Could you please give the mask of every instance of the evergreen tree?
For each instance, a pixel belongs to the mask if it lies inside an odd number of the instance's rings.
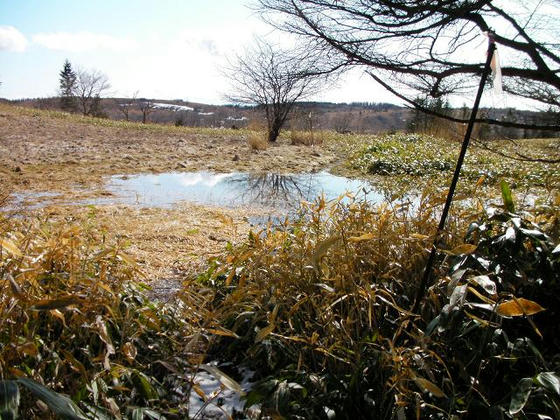
[[[407,129],[411,132],[424,132],[437,133],[446,127],[444,122],[433,115],[424,112],[415,108],[411,119],[408,123]],[[452,111],[449,102],[440,97],[436,98],[431,98],[427,96],[417,96],[415,102],[424,108],[436,112],[441,115],[451,115]]]
[[[74,95],[74,89],[76,81],[76,73],[72,70],[71,63],[66,59],[62,71],[58,74],[60,74],[59,84],[60,82],[60,105],[62,109],[68,111],[72,112],[76,111],[77,107]]]
[[[428,126],[428,122],[430,117],[424,112],[415,108],[412,110],[413,114],[412,117],[409,121],[407,125],[407,130],[411,132],[424,132]],[[424,107],[429,108],[429,102],[428,98],[421,96],[415,97],[415,102]]]

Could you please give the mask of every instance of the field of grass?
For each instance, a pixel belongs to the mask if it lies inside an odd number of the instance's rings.
[[[426,135],[398,133],[370,138],[362,138],[349,145],[349,169],[365,176],[371,176],[379,180],[381,184],[391,189],[400,184],[405,189],[421,185],[445,186],[449,183],[461,146],[459,142]],[[483,185],[494,187],[504,180],[519,192],[548,197],[560,188],[560,151],[558,139],[524,139],[513,142],[508,140],[480,141],[474,140],[469,147],[461,173],[461,187],[466,191],[480,180]]]
[[[144,124],[137,122],[133,122],[122,120],[116,120],[105,118],[100,118],[78,114],[65,112],[54,110],[42,110],[18,106],[8,105],[0,103],[0,112],[8,112],[26,116],[37,116],[69,122],[102,127],[108,127],[118,129],[130,129],[161,133],[187,133],[216,135],[217,129],[213,128],[177,126],[170,124],[166,124],[148,123]],[[218,130],[225,134],[232,134],[237,133],[240,131],[227,128]]]

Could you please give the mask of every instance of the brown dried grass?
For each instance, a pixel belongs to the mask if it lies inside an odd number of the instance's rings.
[[[292,130],[290,134],[291,145],[301,145],[310,146],[319,145],[323,143],[323,136],[319,133],[314,132],[310,131],[302,131]]]
[[[249,145],[252,151],[253,150],[262,151],[267,149],[268,147],[268,142],[266,137],[266,133],[262,132],[251,132],[248,134],[248,138],[247,140]]]

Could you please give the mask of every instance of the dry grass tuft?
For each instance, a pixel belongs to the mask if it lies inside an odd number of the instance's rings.
[[[300,131],[292,130],[290,136],[292,146],[293,145],[301,145],[310,146],[319,145],[323,143],[323,136],[317,133],[309,131]]]
[[[250,132],[248,135],[248,143],[252,151],[253,150],[260,150],[258,151],[266,150],[268,146],[268,143],[265,132]]]

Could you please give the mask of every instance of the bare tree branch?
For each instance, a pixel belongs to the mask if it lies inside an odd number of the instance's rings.
[[[372,72],[365,72],[369,75],[386,89],[416,109],[426,114],[435,116],[439,118],[458,123],[464,124],[468,123],[468,119],[459,118],[449,115],[440,113],[423,105],[417,101],[410,98],[400,93]],[[474,123],[483,123],[513,128],[549,131],[558,131],[560,126],[556,125],[529,124],[525,123],[518,123],[513,121],[497,120],[490,118],[477,118]]]
[[[370,0],[257,0],[258,8],[266,21],[283,30],[300,35],[322,51],[337,54],[340,58],[353,64],[366,66],[377,81],[382,81],[396,92],[410,100],[421,92],[436,98],[453,93],[463,93],[472,89],[481,73],[484,57],[473,57],[472,50],[485,42],[483,32],[491,34],[499,46],[503,63],[502,72],[506,92],[522,98],[529,98],[545,106],[560,107],[560,45],[557,41],[559,35],[556,14],[547,13],[545,7],[560,11],[560,2],[549,0],[532,8],[526,1],[512,0],[507,2],[494,0]],[[522,128],[535,128],[549,130],[560,130],[560,124],[542,127],[538,125],[518,125],[489,119],[487,123]],[[409,94],[411,86],[415,93]]]
[[[73,94],[76,97],[83,115],[91,115],[95,116],[99,115],[101,111],[100,106],[101,97],[110,87],[107,76],[101,72],[96,70],[88,71],[81,69],[76,72],[76,79],[73,88]]]
[[[128,98],[123,101],[116,101],[119,110],[124,116],[127,122],[130,118],[130,112],[136,104],[139,91],[135,91],[132,96],[131,98]]]
[[[138,107],[139,109],[142,113],[142,124],[146,124],[148,120],[148,116],[156,109],[155,105],[153,101],[148,99],[144,99],[139,101],[138,102]]]
[[[331,67],[327,71],[322,64],[322,58],[307,51],[299,50],[283,50],[260,39],[256,39],[252,48],[245,51],[245,55],[237,56],[235,63],[226,71],[226,76],[230,79],[232,87],[232,93],[227,95],[227,99],[235,103],[258,105],[263,109],[267,121],[268,135],[268,140],[272,142],[276,141],[280,131],[293,107],[296,101],[300,101],[316,93],[324,87],[327,78],[332,77],[333,73]]]

